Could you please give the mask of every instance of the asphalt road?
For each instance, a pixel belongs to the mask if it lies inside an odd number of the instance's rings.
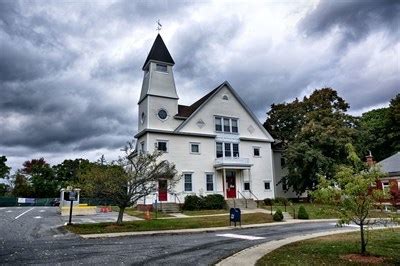
[[[44,264],[51,265],[102,264],[157,265],[210,265],[245,248],[272,240],[281,239],[291,236],[336,229],[334,225],[328,222],[295,224],[291,224],[249,229],[238,229],[226,231],[190,234],[163,235],[153,236],[137,236],[110,238],[84,239],[72,234],[66,233],[55,228],[63,224],[62,220],[56,213],[56,207],[33,207],[18,208],[0,208],[0,264]],[[227,237],[223,234],[238,234],[247,238],[259,237],[259,239],[252,240],[236,238],[237,236]]]

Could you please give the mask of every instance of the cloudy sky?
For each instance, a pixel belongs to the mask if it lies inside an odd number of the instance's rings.
[[[189,104],[227,79],[263,122],[270,105],[306,95],[315,89],[328,86],[334,88],[351,106],[351,114],[359,114],[373,108],[386,106],[400,89],[400,1],[252,1],[82,1],[17,1],[0,0],[0,155],[6,155],[14,171],[27,159],[42,157],[54,165],[66,158],[87,158],[94,160],[105,154],[108,159],[115,159],[126,141],[131,140],[137,129],[137,104],[143,75],[141,67],[156,36],[156,20],[160,19],[163,26],[161,34],[175,61],[174,73],[181,104]]]

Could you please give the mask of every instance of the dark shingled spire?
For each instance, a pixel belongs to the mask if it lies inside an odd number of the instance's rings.
[[[143,71],[145,67],[150,60],[153,60],[162,62],[166,63],[175,64],[173,59],[170,54],[163,40],[160,35],[161,34],[158,34],[149,53],[145,62],[142,68]]]

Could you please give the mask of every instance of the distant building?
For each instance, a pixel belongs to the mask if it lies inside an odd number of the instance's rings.
[[[161,202],[183,202],[186,195],[194,195],[221,194],[227,199],[247,198],[258,199],[275,198],[275,187],[272,145],[274,140],[261,124],[251,110],[226,80],[203,97],[188,106],[178,104],[178,96],[174,80],[173,67],[175,63],[160,35],[157,35],[154,43],[142,68],[144,72],[143,82],[140,97],[138,103],[138,133],[134,136],[137,140],[137,152],[151,152],[156,149],[164,152],[163,158],[175,164],[178,171],[182,176],[180,182],[175,186],[174,191],[167,191],[167,180],[159,180],[157,200]],[[150,204],[155,201],[155,195],[147,198],[141,203]]]
[[[388,174],[386,177],[380,179],[382,183],[383,187],[388,188],[390,180],[397,180],[398,184],[398,188],[400,188],[400,152],[397,152],[397,153],[377,163],[378,166],[380,166],[380,170]]]

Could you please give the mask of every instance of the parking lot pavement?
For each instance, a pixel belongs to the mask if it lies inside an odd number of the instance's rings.
[[[25,207],[0,207],[0,243],[11,243],[21,241],[32,241],[39,238],[51,237],[55,234],[57,234],[57,227],[61,226],[63,222],[60,216],[57,212],[57,207],[32,207],[29,206]]]
[[[72,219],[72,223],[77,224],[91,223],[110,222],[116,222],[118,217],[118,213],[116,212],[110,212],[106,213],[98,213],[94,215],[77,216],[73,216]],[[123,220],[126,221],[130,221],[143,220],[143,219],[136,217],[124,214]],[[63,216],[62,219],[64,223],[64,224],[68,222],[69,218],[69,216]]]

